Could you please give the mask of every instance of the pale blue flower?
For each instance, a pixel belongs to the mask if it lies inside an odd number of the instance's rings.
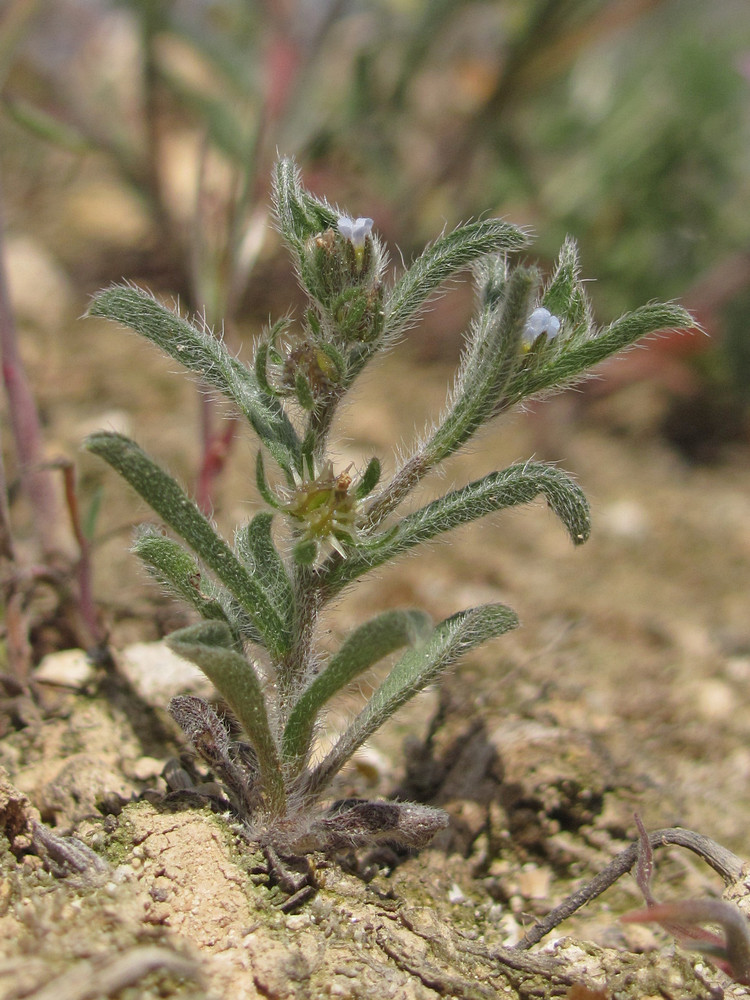
[[[373,219],[360,217],[354,220],[347,216],[340,216],[337,222],[337,227],[340,234],[351,242],[355,249],[363,249],[366,239],[370,235],[373,225]]]
[[[542,334],[546,334],[548,340],[553,339],[559,332],[561,324],[559,319],[544,307],[537,307],[528,317],[524,330],[522,340],[524,346],[528,349]]]

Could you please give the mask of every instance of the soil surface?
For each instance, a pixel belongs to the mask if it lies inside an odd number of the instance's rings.
[[[666,400],[656,387],[635,383],[605,398],[560,397],[493,429],[421,491],[420,500],[531,455],[556,461],[575,474],[593,504],[593,538],[576,550],[544,504],[520,508],[471,526],[354,588],[331,613],[322,642],[336,642],[366,616],[389,607],[423,607],[437,620],[466,606],[501,600],[519,611],[522,627],[472,654],[438,688],[424,693],[378,734],[340,781],[335,795],[402,796],[443,806],[451,826],[418,856],[383,851],[287,863],[314,889],[289,902],[291,878],[244,840],[225,818],[185,797],[165,799],[164,764],[180,752],[180,741],[164,710],[170,694],[201,683],[190,671],[173,678],[162,635],[190,619],[148,584],[127,552],[131,527],[145,514],[131,494],[89,456],[79,458],[83,489],[105,484],[95,557],[95,589],[110,628],[115,663],[109,668],[42,660],[34,700],[9,706],[0,748],[0,818],[6,834],[0,902],[0,999],[189,997],[195,1000],[283,998],[705,997],[750,995],[695,952],[682,951],[658,927],[620,924],[618,916],[644,904],[629,874],[529,950],[511,950],[529,927],[636,840],[635,812],[649,830],[681,826],[711,837],[741,857],[750,856],[750,614],[750,469],[747,446],[725,449],[710,466],[688,463],[656,433]],[[196,397],[150,349],[109,325],[69,321],[67,338],[32,339],[27,357],[48,417],[51,451],[74,454],[85,433],[101,426],[123,428],[188,482],[196,462]],[[451,370],[445,363],[419,364],[409,346],[399,348],[364,379],[358,398],[342,416],[338,452],[342,468],[378,454],[391,469],[393,443],[407,443],[441,407]],[[720,896],[725,889],[742,905],[748,890],[742,876],[727,888],[700,858],[677,847],[656,851],[653,892],[660,901]],[[226,529],[252,511],[253,441],[241,437],[216,496],[216,519]],[[92,850],[75,872],[33,835],[38,820],[60,837],[72,834]],[[329,739],[367,692],[374,676],[346,696],[329,719]]]

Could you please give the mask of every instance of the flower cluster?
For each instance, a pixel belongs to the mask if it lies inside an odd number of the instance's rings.
[[[295,488],[291,491],[285,491],[288,495],[282,506],[283,510],[300,525],[301,535],[295,547],[295,558],[301,562],[313,562],[321,546],[327,543],[342,556],[346,555],[345,544],[353,545],[356,537],[356,523],[359,504],[356,494],[352,488],[353,480],[348,468],[338,475],[334,473],[332,461],[327,461],[313,479],[305,480],[295,475]]]

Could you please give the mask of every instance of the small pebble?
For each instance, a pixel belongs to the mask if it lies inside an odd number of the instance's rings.
[[[448,902],[456,904],[466,902],[466,897],[460,887],[455,883],[453,883],[448,892]]]
[[[143,756],[131,764],[127,769],[128,776],[139,781],[147,781],[159,777],[164,769],[164,761],[148,756]]]
[[[544,899],[549,897],[551,873],[548,869],[533,867],[527,867],[519,873],[517,880],[519,890],[525,899]]]
[[[77,690],[81,690],[94,680],[95,670],[84,651],[80,649],[68,649],[59,652],[47,654],[42,659],[34,672],[34,678],[35,682],[57,685]]]
[[[135,643],[125,648],[117,657],[118,668],[122,671],[140,695],[149,702],[163,707],[176,694],[192,693],[210,698],[214,687],[199,669],[188,661],[178,656],[163,641]]]

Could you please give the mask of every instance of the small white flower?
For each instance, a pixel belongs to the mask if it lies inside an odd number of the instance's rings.
[[[559,319],[543,307],[537,307],[528,317],[524,330],[522,340],[525,347],[530,348],[539,336],[546,334],[548,340],[553,339],[559,332],[561,324]]]
[[[340,234],[351,242],[356,249],[363,248],[367,237],[369,236],[373,226],[373,219],[360,217],[354,220],[347,216],[340,216],[337,222],[337,227]]]

